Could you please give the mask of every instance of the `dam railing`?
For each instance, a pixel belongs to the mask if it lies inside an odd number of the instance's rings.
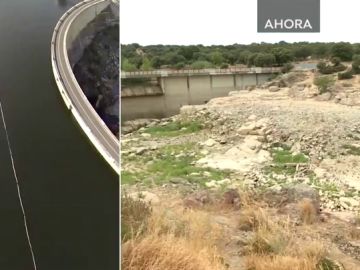
[[[251,68],[243,67],[231,67],[233,68],[222,69],[218,68],[204,69],[183,69],[177,70],[167,69],[144,71],[131,71],[127,72],[125,71],[121,71],[121,78],[130,78],[153,77],[160,77],[172,76],[195,75],[205,75],[238,74],[245,74],[249,73],[250,74],[254,73],[261,74],[278,73],[281,71],[281,67],[255,67]]]

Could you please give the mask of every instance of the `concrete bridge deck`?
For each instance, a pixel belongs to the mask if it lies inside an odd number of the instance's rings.
[[[197,75],[219,75],[242,74],[250,74],[279,73],[282,69],[279,67],[265,67],[247,68],[239,68],[217,69],[192,69],[170,70],[172,69],[164,70],[138,71],[134,71],[130,72],[121,71],[121,79],[132,78],[145,78],[158,77],[177,76],[181,76],[188,75],[186,76]]]
[[[66,12],[60,19],[55,28],[52,39],[51,46],[51,60],[55,79],[61,94],[67,106],[85,133],[93,144],[105,159],[116,172],[120,174],[119,161],[119,140],[112,133],[91,105],[79,85],[72,70],[68,56],[69,40],[68,36],[70,35],[70,39],[80,31],[81,26],[86,26],[88,22],[95,18],[100,11],[108,6],[112,2],[107,0],[88,0],[79,3]]]

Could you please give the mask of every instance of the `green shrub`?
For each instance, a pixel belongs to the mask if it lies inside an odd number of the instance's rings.
[[[206,61],[196,61],[192,63],[191,67],[194,69],[198,69],[211,68],[212,66],[212,64],[210,62]]]
[[[181,69],[185,67],[185,63],[184,62],[180,62],[176,64],[175,67],[177,69]]]
[[[222,69],[226,69],[230,66],[226,63],[223,63],[220,67]]]
[[[349,71],[347,71],[342,73],[338,73],[338,78],[339,80],[350,79],[353,77],[353,71],[351,70]]]
[[[274,55],[269,53],[258,53],[254,60],[254,65],[258,67],[274,66],[273,65],[275,64],[276,60]]]
[[[353,56],[352,69],[354,74],[360,74],[360,55],[355,55]]]
[[[322,61],[317,64],[317,67],[320,73],[323,74],[332,74],[338,72],[344,71],[346,68],[347,67],[339,62],[338,63],[338,58],[334,57],[332,61],[333,61],[334,65],[328,65],[324,62]]]
[[[283,65],[281,69],[282,74],[283,73],[287,73],[293,69],[294,67],[291,63],[287,63]]]
[[[330,87],[334,84],[334,78],[331,76],[319,76],[321,77],[316,77],[314,80],[314,84],[319,87],[320,94],[322,94],[329,91]]]
[[[341,59],[338,57],[332,57],[331,62],[334,66],[337,66],[341,64]]]

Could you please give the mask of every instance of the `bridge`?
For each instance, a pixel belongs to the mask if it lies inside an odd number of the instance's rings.
[[[122,120],[129,120],[139,118],[158,118],[167,117],[179,113],[180,107],[184,105],[192,105],[203,104],[215,97],[227,96],[230,91],[246,89],[259,85],[267,81],[273,74],[281,71],[281,67],[248,68],[236,67],[225,69],[206,69],[162,70],[121,72],[121,77],[122,81],[121,92],[122,103],[121,110]]]
[[[51,61],[55,80],[61,95],[66,105],[84,132],[98,151],[108,163],[118,174],[120,173],[119,162],[119,141],[109,129],[91,105],[77,81],[73,72],[72,67],[73,58],[78,57],[80,51],[84,49],[84,41],[78,38],[86,27],[93,22],[100,13],[112,5],[117,4],[113,1],[107,0],[87,0],[79,3],[67,11],[60,19],[55,27],[52,38],[51,45]]]
[[[125,71],[121,71],[121,79],[132,78],[148,78],[155,77],[180,76],[189,75],[187,76],[198,75],[214,75],[237,74],[250,74],[279,73],[282,69],[279,67],[254,67],[250,68],[244,67],[231,67],[233,68],[222,69],[218,68],[218,69],[213,68],[211,69],[185,69],[175,70],[171,69],[165,70],[136,71],[131,71],[127,72]]]

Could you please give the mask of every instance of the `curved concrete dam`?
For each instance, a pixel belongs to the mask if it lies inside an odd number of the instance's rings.
[[[60,19],[55,28],[51,44],[51,58],[54,75],[60,92],[66,105],[84,132],[95,147],[112,168],[118,173],[120,172],[119,163],[119,140],[112,133],[97,113],[88,100],[76,79],[72,68],[82,55],[84,50],[90,42],[96,31],[100,31],[101,24],[105,26],[113,21],[115,16],[111,16],[112,12],[111,6],[116,4],[109,0],[87,0],[77,4],[67,11]],[[110,12],[104,12],[107,8]]]
[[[30,1],[14,0],[2,0],[0,4],[0,32],[2,39],[0,46],[0,97],[6,119],[6,123],[12,147],[14,160],[28,222],[29,232],[37,264],[39,270],[47,269],[58,270],[68,269],[73,270],[85,269],[94,270],[118,270],[119,219],[119,184],[117,175],[89,142],[70,112],[65,107],[54,80],[50,56],[50,43],[54,28],[61,16],[72,6],[76,4],[76,0],[34,0]],[[4,128],[0,126],[0,269],[9,270],[29,270],[33,269],[30,251],[27,243],[22,214],[16,192],[16,186],[11,166]]]

